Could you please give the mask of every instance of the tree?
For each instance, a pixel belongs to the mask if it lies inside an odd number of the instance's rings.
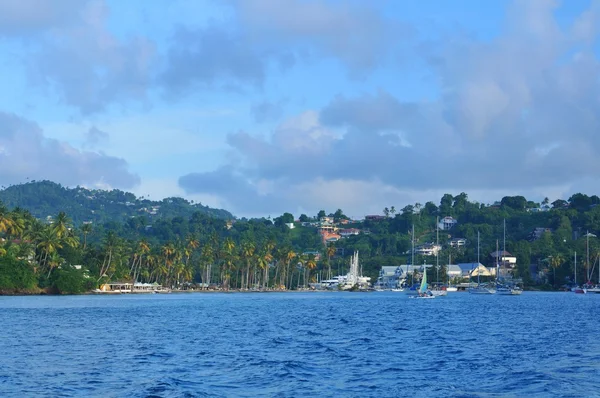
[[[564,208],[568,206],[568,202],[562,199],[558,199],[551,203],[553,209],[559,209]]]
[[[326,217],[326,212],[324,210],[320,210],[317,215],[317,219],[319,220],[323,218],[324,217]]]
[[[388,207],[386,207],[383,209],[383,213],[385,217],[389,217],[390,211]]]
[[[563,263],[564,261],[563,257],[559,254],[548,257],[550,265],[554,272],[553,283],[554,286],[557,286],[556,275],[556,269],[560,267]]]
[[[87,223],[81,226],[81,231],[83,235],[83,239],[84,241],[82,250],[85,251],[87,246],[87,236],[92,232],[93,228],[91,224]]]
[[[344,215],[343,211],[341,209],[337,209],[333,216],[335,222],[338,222],[343,219],[347,219],[348,217]]]
[[[301,214],[299,218],[299,221],[302,222],[308,222],[309,220],[308,216],[305,214]]]
[[[522,196],[507,196],[502,198],[501,202],[501,206],[508,207],[517,210],[523,210],[526,208],[527,202],[526,198]]]
[[[392,216],[393,218],[396,213],[396,211],[395,206],[391,206],[390,209],[390,213]]]
[[[292,214],[287,212],[282,215],[282,216],[275,218],[274,222],[276,226],[281,226],[285,224],[293,223],[294,222],[294,218]]]

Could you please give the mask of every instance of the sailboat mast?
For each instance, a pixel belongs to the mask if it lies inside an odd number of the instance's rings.
[[[498,281],[499,277],[499,265],[498,258],[499,254],[498,247],[498,239],[496,242],[496,281]]]
[[[575,250],[574,255],[574,274],[575,284],[577,287],[577,254]]]
[[[478,238],[477,255],[477,259],[478,277],[478,286],[480,282],[480,274],[479,270],[480,258],[480,234],[478,230]]]
[[[413,280],[414,274],[414,223],[412,226],[412,238],[411,242],[412,246],[411,255],[411,266],[413,270],[413,271],[411,274],[411,287],[414,282],[414,278]]]
[[[590,280],[589,271],[590,267],[589,262],[589,231],[587,231],[586,236],[586,249],[587,253],[586,262],[586,281],[583,282],[586,283]]]
[[[437,279],[438,284],[439,282],[439,251],[439,217],[440,216],[436,217],[436,265]]]

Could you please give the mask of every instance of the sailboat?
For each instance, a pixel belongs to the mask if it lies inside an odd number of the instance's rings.
[[[450,283],[450,279],[449,272],[451,261],[451,254],[449,254],[448,260],[448,264],[446,268],[446,272],[448,284],[447,285],[446,291],[449,292],[457,292],[458,290],[459,289],[455,286],[452,286]]]
[[[478,270],[477,279],[477,287],[468,287],[468,292],[472,294],[496,294],[496,289],[486,284],[480,284],[480,270]],[[479,230],[478,233],[478,237],[477,256],[477,260],[478,268],[480,265],[480,260],[479,256],[480,252],[479,241],[480,241],[479,236]]]
[[[574,273],[575,287],[572,288],[572,291],[577,294],[584,294],[588,293],[586,288],[582,288],[577,285],[577,254],[578,253],[574,252]]]
[[[496,290],[497,294],[502,295],[508,295],[512,296],[521,295],[522,291],[523,291],[520,287],[513,283],[499,283],[499,272],[500,270],[498,260],[499,255],[498,250],[498,242],[497,241],[496,250]],[[503,264],[505,264],[503,255],[504,257],[506,250],[506,223],[504,219],[503,232],[503,250],[501,256]]]
[[[416,298],[430,299],[433,299],[437,296],[433,295],[432,291],[428,290],[427,275],[427,270],[424,266],[423,273],[423,275],[420,286],[418,290],[418,295],[416,296],[410,296]]]
[[[439,252],[436,251],[436,262],[437,282],[434,287],[431,291],[434,296],[446,296],[447,292],[446,287],[441,285],[439,277]],[[436,218],[436,250],[439,249],[439,220],[440,219]]]

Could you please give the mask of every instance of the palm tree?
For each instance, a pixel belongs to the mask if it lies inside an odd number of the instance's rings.
[[[72,223],[70,218],[66,214],[66,212],[59,212],[53,225],[53,228],[57,236],[61,239],[69,234],[72,227]]]
[[[103,241],[104,251],[104,259],[102,265],[100,269],[98,281],[103,277],[106,276],[106,272],[111,268],[114,252],[117,250],[121,243],[121,241],[114,231],[108,231]]]
[[[249,284],[250,268],[254,256],[255,248],[255,244],[249,241],[244,241],[242,244],[242,249],[241,253],[246,263],[246,272],[245,285],[245,289],[249,289]]]
[[[316,268],[316,261],[315,256],[311,254],[312,255],[309,255],[308,259],[305,264],[307,270],[308,276],[307,274],[309,281],[310,279],[310,272]],[[306,279],[307,279],[305,275],[305,286],[306,284]]]
[[[225,290],[229,290],[229,284],[231,275],[235,262],[236,257],[234,252],[235,244],[231,238],[226,238],[223,244],[221,252],[222,259],[223,261],[221,265],[221,277],[223,285],[225,288]]]
[[[164,262],[163,264],[164,268],[160,268],[165,277],[164,282],[167,286],[169,282],[169,277],[171,273],[171,269],[173,265],[175,258],[176,249],[173,243],[167,243],[161,247],[161,253],[163,257]]]
[[[334,245],[330,245],[327,247],[328,267],[328,274],[327,279],[331,279],[331,258],[335,255],[336,251],[336,249]]]
[[[388,207],[386,207],[383,209],[383,213],[386,218],[389,217],[390,211]]]
[[[212,246],[208,241],[203,247],[201,253],[201,262],[205,268],[206,276],[201,277],[207,290],[210,283],[210,277],[212,269],[212,265],[215,260],[214,251]]]
[[[93,228],[91,224],[87,223],[88,224],[83,224],[81,227],[81,231],[83,235],[83,246],[82,250],[85,251],[87,246],[87,236],[92,232]]]
[[[552,267],[554,275],[553,281],[555,286],[556,286],[556,270],[564,261],[564,260],[560,254],[556,254],[558,255],[550,256],[549,258],[551,267]]]
[[[38,237],[38,242],[37,246],[41,251],[39,258],[39,264],[41,268],[47,265],[49,256],[54,253],[59,249],[62,248],[62,243],[60,238],[56,234],[54,230],[50,228],[45,228],[40,231],[40,235]],[[49,272],[48,278],[50,274]]]
[[[11,227],[13,223],[12,217],[11,216],[8,210],[4,205],[0,203],[0,233],[5,232],[7,232]]]

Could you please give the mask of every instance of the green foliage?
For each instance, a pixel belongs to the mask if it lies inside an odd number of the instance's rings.
[[[89,290],[93,287],[94,283],[88,278],[86,278],[85,272],[71,267],[65,267],[56,270],[53,274],[51,280],[52,286],[61,294],[79,294]]]
[[[30,290],[36,288],[37,280],[33,267],[25,261],[16,259],[16,258],[9,255],[0,256],[0,290]]]
[[[21,207],[26,209],[37,218],[44,220],[49,216],[54,216],[60,212],[66,212],[77,227],[87,220],[96,224],[111,221],[123,222],[131,217],[144,215],[150,221],[160,218],[171,218],[177,216],[188,217],[197,212],[223,219],[233,219],[232,214],[224,210],[214,209],[198,204],[192,204],[183,198],[167,198],[161,201],[154,201],[137,197],[130,193],[117,190],[90,190],[82,187],[78,187],[70,189],[49,181],[34,181],[28,183],[10,186],[0,191],[0,201],[10,208]]]

